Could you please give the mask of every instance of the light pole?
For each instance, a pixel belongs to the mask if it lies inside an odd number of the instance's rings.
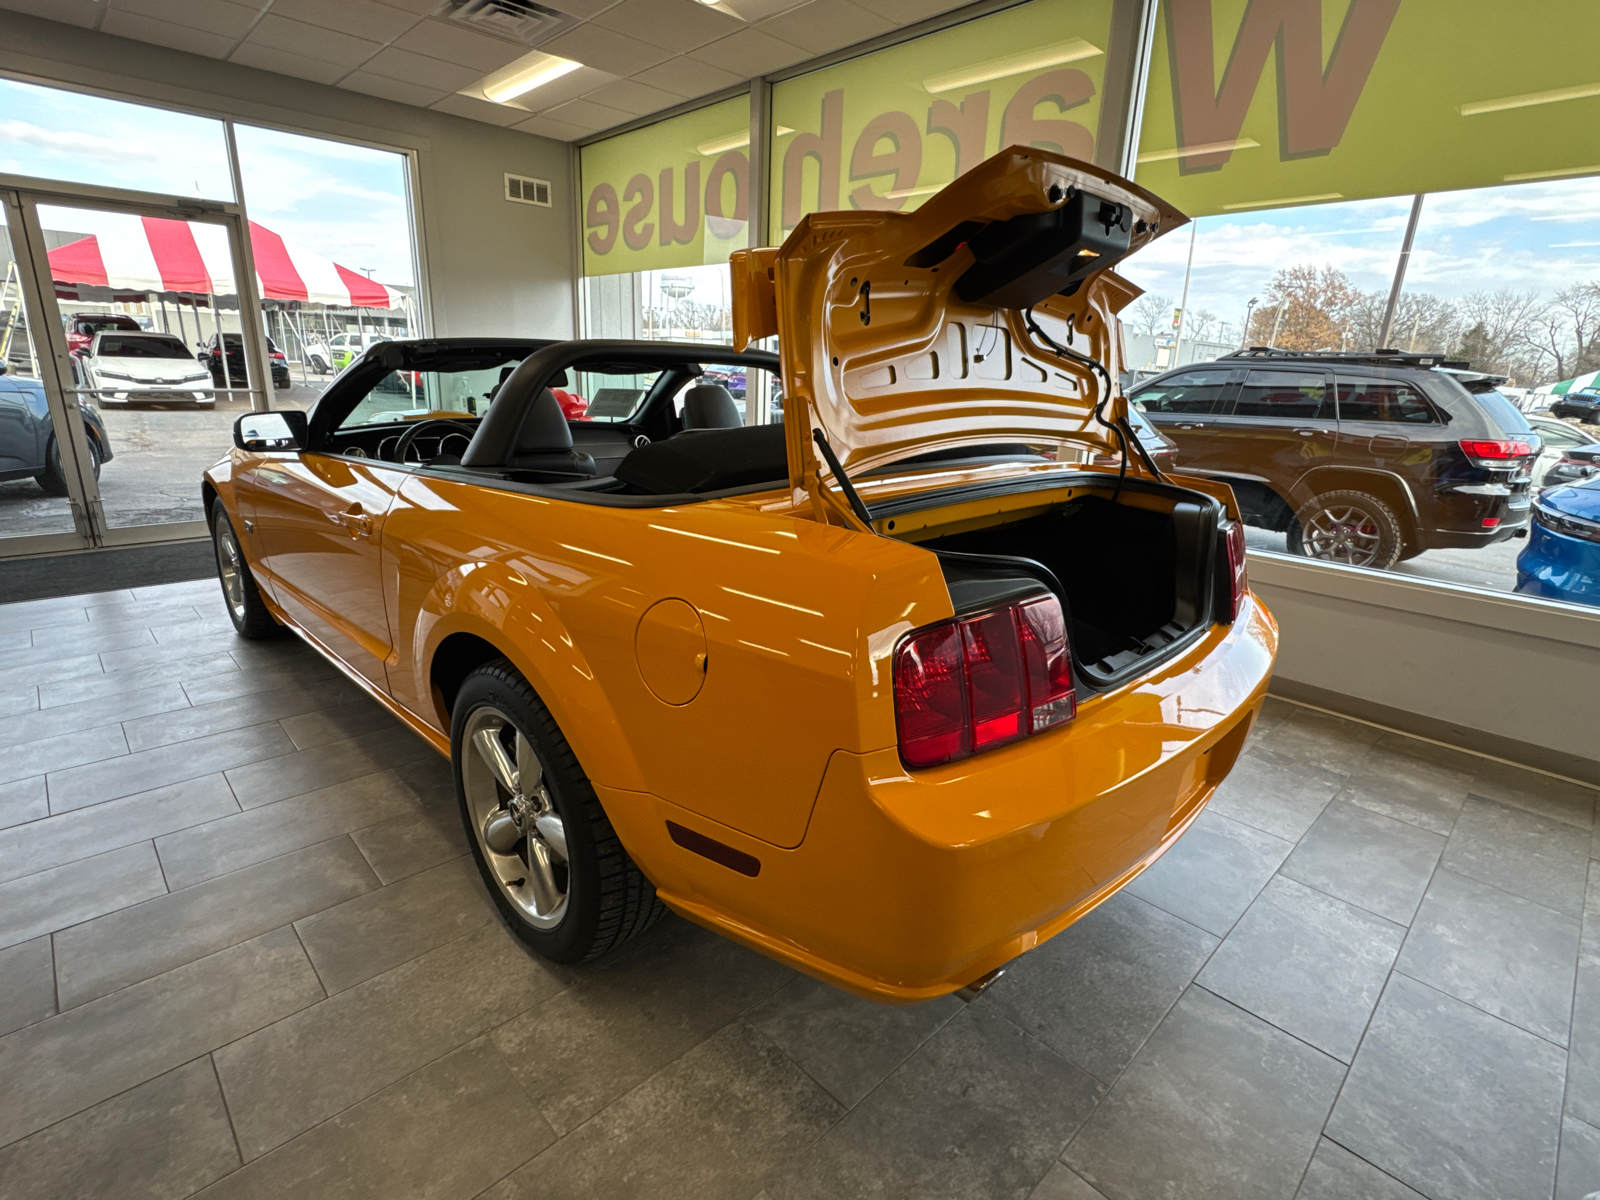
[[[1258,299],[1253,297],[1248,302],[1242,332],[1240,349],[1244,350],[1248,347],[1250,323],[1253,311],[1258,303]]]

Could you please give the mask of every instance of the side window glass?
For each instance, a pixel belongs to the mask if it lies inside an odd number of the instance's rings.
[[[1338,378],[1339,402],[1339,416],[1342,421],[1417,424],[1437,424],[1435,413],[1418,387],[1402,379],[1379,376],[1354,376],[1341,373]]]
[[[1213,414],[1220,411],[1227,385],[1228,373],[1221,371],[1191,372],[1161,380],[1135,393],[1132,398],[1144,412],[1158,414]]]
[[[1275,418],[1300,421],[1334,418],[1334,406],[1325,375],[1321,371],[1251,370],[1247,375],[1235,404],[1233,416],[1256,418]]]

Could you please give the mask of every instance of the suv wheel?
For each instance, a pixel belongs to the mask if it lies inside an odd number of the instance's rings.
[[[1404,543],[1400,524],[1392,509],[1375,497],[1360,492],[1339,490],[1321,494],[1302,507],[1288,533],[1288,550],[1293,553],[1321,560],[1381,570],[1393,566],[1400,556]]]

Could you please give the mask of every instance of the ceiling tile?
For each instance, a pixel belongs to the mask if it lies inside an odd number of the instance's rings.
[[[421,16],[431,12],[439,6],[439,0],[381,0],[387,6],[399,8],[416,16]],[[327,0],[319,0],[323,7],[327,7]]]
[[[633,80],[621,80],[591,92],[585,98],[597,103],[624,110],[635,116],[642,116],[678,104],[681,98],[674,94]]]
[[[579,26],[540,47],[545,52],[565,57],[620,76],[629,76],[672,57],[672,51],[593,24]]]
[[[101,28],[105,33],[220,59],[225,57],[236,42],[236,37],[197,29],[132,13],[108,11]]]
[[[512,128],[517,130],[567,142],[592,131],[581,126],[567,122],[557,121],[545,116],[537,116],[520,123]]]
[[[568,15],[584,20],[589,20],[616,4],[620,0],[542,0],[548,6]]]
[[[662,89],[682,98],[693,98],[745,82],[745,77],[730,71],[685,57],[678,57],[635,74],[631,77],[644,84]]]
[[[588,67],[579,68],[515,99],[514,106],[531,113],[542,113],[561,104],[588,94],[619,79],[615,75]]]
[[[340,81],[339,87],[394,101],[424,107],[437,101],[450,94],[447,90],[427,87],[405,81],[374,74],[364,70],[357,70]]]
[[[633,120],[633,114],[584,99],[579,99],[553,109],[541,116],[581,126],[591,133]]]
[[[417,23],[418,13],[374,0],[339,0],[336,5],[323,0],[274,0],[271,10],[272,14],[366,39],[386,43],[397,37]],[[145,3],[165,4],[169,0],[140,0]],[[128,0],[113,0],[122,4]]]
[[[802,5],[807,0],[718,0],[717,9],[730,11],[746,22],[753,23],[782,13]]]
[[[856,0],[861,6],[901,26],[911,24],[962,6],[967,0],[888,0]]]
[[[343,66],[347,71],[361,64],[382,48],[380,43],[278,16],[269,11],[246,37],[245,45],[253,45]]]
[[[430,20],[419,24],[394,42],[396,47],[476,69],[481,74],[490,73],[529,53],[529,47],[491,37],[438,20]]]
[[[427,87],[453,92],[481,78],[482,74],[474,69],[459,66],[390,46],[380,52],[362,66],[365,71]]]
[[[110,0],[107,17],[119,13],[130,13],[204,32],[225,35],[236,41],[247,33],[260,11],[261,4],[249,5],[233,3],[228,0]]]
[[[433,110],[485,123],[508,126],[527,119],[528,114],[522,110],[459,94],[452,94],[428,106]]]
[[[104,5],[93,0],[0,0],[0,8],[92,29],[103,15]]]
[[[896,27],[891,21],[848,0],[813,0],[803,6],[763,22],[758,26],[759,30],[818,55],[890,32]]]
[[[348,72],[346,67],[265,46],[246,42],[230,56],[229,61],[281,74],[328,84],[332,84]]]
[[[746,29],[690,53],[689,58],[727,68],[733,68],[754,75],[763,74],[804,60],[813,56],[808,51],[752,28]]]
[[[682,52],[701,46],[742,29],[745,24],[737,18],[714,10],[695,0],[624,0],[594,19],[595,24]]]

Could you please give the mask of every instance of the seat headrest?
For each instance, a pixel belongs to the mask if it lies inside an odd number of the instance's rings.
[[[700,429],[728,429],[742,427],[744,422],[729,391],[720,384],[700,384],[688,389],[684,396],[683,421],[685,430]]]
[[[570,450],[573,444],[570,428],[556,398],[549,389],[544,389],[529,407],[516,441],[515,454],[520,455],[540,452]]]

